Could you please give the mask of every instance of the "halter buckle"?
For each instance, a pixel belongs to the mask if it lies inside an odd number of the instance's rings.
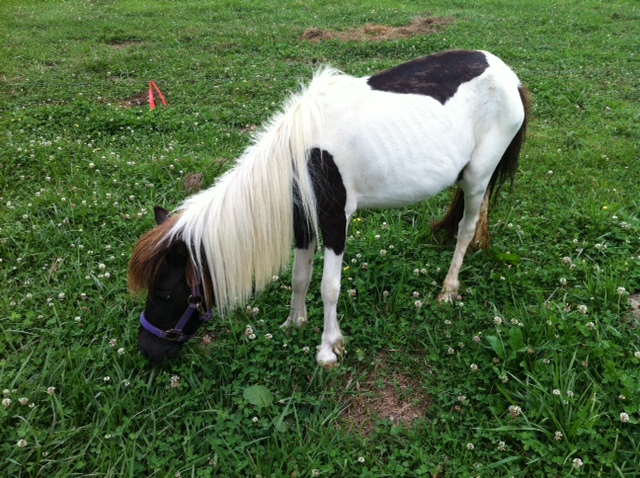
[[[184,336],[183,332],[173,329],[169,329],[171,330],[164,331],[164,336],[163,338],[168,341],[175,342],[180,340],[180,338]]]

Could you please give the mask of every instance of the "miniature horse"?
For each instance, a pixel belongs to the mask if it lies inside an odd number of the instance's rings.
[[[308,320],[305,300],[318,236],[324,245],[324,267],[320,289],[324,307],[324,330],[316,359],[326,366],[335,364],[344,344],[336,313],[348,223],[357,209],[402,207],[430,198],[456,182],[459,188],[447,217],[433,226],[457,234],[457,244],[438,301],[451,301],[459,292],[458,274],[467,248],[474,240],[487,247],[487,211],[502,183],[513,179],[527,123],[529,95],[515,74],[497,57],[485,51],[448,51],[420,58],[368,77],[354,78],[327,67],[318,71],[307,88],[291,98],[280,113],[264,127],[233,168],[218,178],[214,186],[189,198],[171,215],[156,207],[157,227],[138,240],[129,266],[129,285],[133,292],[149,289],[139,337],[139,348],[153,363],[176,356],[185,341],[194,336],[199,324],[211,316],[210,308],[217,307],[221,314],[247,301],[252,294],[264,288],[289,260],[293,238],[295,245],[290,312],[283,326],[301,326]]]

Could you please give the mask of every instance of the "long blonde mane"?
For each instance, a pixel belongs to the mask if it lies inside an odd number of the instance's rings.
[[[222,315],[231,308],[246,302],[252,294],[264,288],[281,269],[289,264],[292,242],[293,218],[293,181],[297,182],[302,206],[317,235],[317,222],[314,191],[306,166],[315,131],[322,127],[323,115],[318,100],[318,90],[335,80],[340,73],[329,67],[316,72],[310,85],[288,101],[282,110],[257,134],[252,145],[248,147],[232,169],[220,177],[212,187],[189,198],[178,208],[180,214],[170,233],[170,239],[180,238],[192,246],[194,263],[199,271],[209,271],[214,298],[206,297],[210,304],[213,298],[219,311]]]

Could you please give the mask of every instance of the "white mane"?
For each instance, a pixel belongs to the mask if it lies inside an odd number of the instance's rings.
[[[209,270],[215,298],[207,297],[208,303],[216,305],[222,315],[230,308],[245,303],[253,293],[264,288],[281,269],[289,264],[292,242],[293,218],[293,197],[292,186],[294,179],[298,182],[302,206],[317,234],[315,198],[307,168],[308,153],[312,147],[313,132],[322,127],[323,115],[317,100],[317,91],[334,80],[342,74],[331,68],[326,67],[317,71],[309,86],[290,98],[280,113],[276,114],[255,137],[253,144],[246,149],[233,168],[218,178],[214,186],[187,199],[178,209],[181,214],[170,234],[171,239],[178,237],[193,247],[194,261],[199,271]]]

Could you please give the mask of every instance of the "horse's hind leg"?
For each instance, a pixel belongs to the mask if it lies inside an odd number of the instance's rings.
[[[306,248],[296,248],[294,255],[294,260],[292,282],[292,295],[289,316],[280,327],[301,327],[306,324],[308,319],[306,305],[306,297],[311,279],[313,262],[315,249],[315,240],[311,240]]]
[[[466,187],[463,181],[460,185],[464,192],[464,213],[458,227],[458,233],[456,246],[451,264],[448,272],[445,278],[441,292],[436,299],[440,302],[450,302],[458,295],[460,286],[459,277],[459,272],[463,262],[466,251],[476,234],[476,226],[487,227],[477,223],[483,209],[484,219],[486,222],[486,210],[488,206],[488,197],[486,193],[486,187],[482,188],[478,188],[472,193],[470,187]],[[486,200],[486,207],[482,207]]]
[[[479,247],[484,250],[488,249],[489,245],[488,218],[489,203],[491,192],[492,191],[488,188],[485,193],[480,209],[479,216],[476,226],[475,233],[472,242],[472,247]]]

